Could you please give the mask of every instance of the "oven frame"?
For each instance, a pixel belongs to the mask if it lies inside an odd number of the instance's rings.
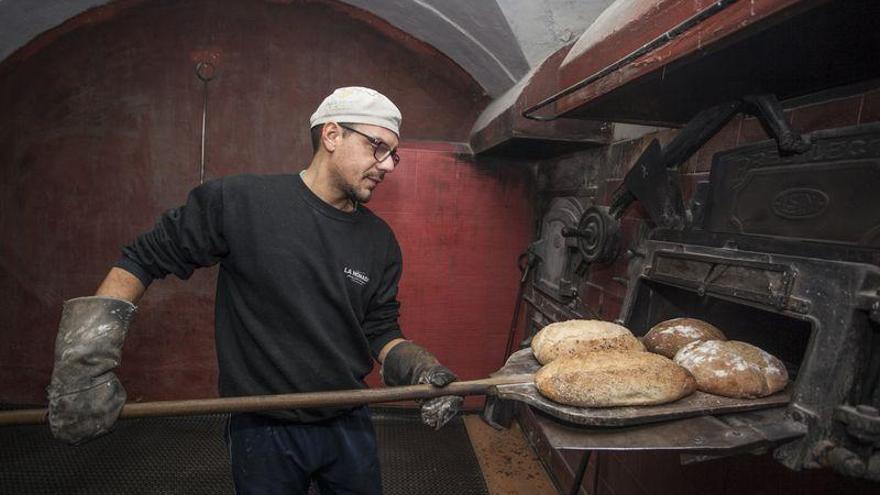
[[[851,433],[853,422],[867,421],[870,429],[877,425],[868,417],[853,418],[852,413],[861,403],[866,391],[860,390],[858,378],[863,374],[870,358],[871,322],[880,301],[880,267],[870,264],[738,250],[733,243],[720,247],[647,239],[637,248],[641,255],[631,259],[630,273],[636,276],[630,281],[621,312],[622,323],[627,327],[633,318],[641,285],[646,282],[666,285],[810,322],[812,331],[795,380],[792,398],[783,421],[795,423],[787,426],[805,428],[804,437],[778,447],[774,454],[777,460],[792,469],[828,466],[833,463],[828,454],[836,448],[843,448],[855,453],[869,451],[871,445]],[[716,285],[709,281],[662,272],[658,269],[661,261],[675,259],[682,263],[715,263],[781,274],[782,287],[763,293]]]

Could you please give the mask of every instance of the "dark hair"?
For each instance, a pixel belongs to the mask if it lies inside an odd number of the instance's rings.
[[[317,153],[320,147],[320,143],[322,131],[324,124],[318,124],[310,129],[310,133],[311,141],[313,149],[313,153]],[[349,123],[339,123],[340,126],[353,126],[353,124]],[[347,135],[351,132],[343,128],[343,136]]]

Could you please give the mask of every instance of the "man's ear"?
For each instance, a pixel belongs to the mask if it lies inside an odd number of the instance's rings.
[[[321,136],[321,144],[326,151],[330,152],[334,152],[342,135],[343,130],[336,122],[328,122],[323,125]]]

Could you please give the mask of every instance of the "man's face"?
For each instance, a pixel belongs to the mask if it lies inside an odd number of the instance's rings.
[[[367,203],[371,198],[373,191],[384,178],[386,174],[392,172],[396,165],[394,159],[399,141],[397,136],[391,131],[382,127],[364,124],[351,124],[350,130],[346,130],[340,138],[340,143],[334,154],[334,161],[336,165],[336,186],[342,191],[353,201],[360,203]],[[376,156],[382,157],[389,149],[395,152],[379,161]]]

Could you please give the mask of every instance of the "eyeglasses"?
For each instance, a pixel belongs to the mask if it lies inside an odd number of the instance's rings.
[[[351,127],[345,125],[339,124],[339,126],[360,135],[367,139],[371,146],[373,147],[375,160],[380,163],[387,159],[390,155],[395,166],[399,165],[400,158],[397,152],[397,148],[391,149],[385,142],[378,138],[371,136]]]

